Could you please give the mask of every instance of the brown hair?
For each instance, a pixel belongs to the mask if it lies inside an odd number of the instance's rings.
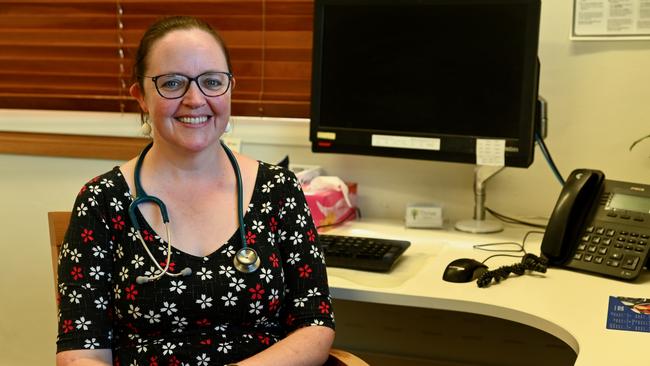
[[[197,29],[202,30],[212,35],[224,52],[229,73],[232,70],[229,53],[225,43],[220,35],[206,22],[190,16],[173,16],[160,19],[151,25],[146,31],[141,39],[134,62],[133,69],[133,82],[137,82],[144,94],[144,79],[147,69],[147,58],[154,43],[162,38],[169,33],[176,30],[184,30]]]

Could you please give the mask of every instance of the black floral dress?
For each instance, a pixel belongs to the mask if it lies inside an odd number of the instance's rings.
[[[112,348],[114,365],[217,365],[238,361],[265,349],[297,328],[314,325],[335,327],[323,256],[311,216],[299,183],[293,173],[277,166],[260,163],[253,195],[244,219],[247,244],[259,252],[261,267],[248,275],[234,269],[233,258],[236,250],[242,247],[238,229],[222,247],[210,255],[197,257],[173,248],[169,268],[174,273],[189,266],[192,275],[176,277],[164,276],[157,280],[142,284],[136,283],[136,277],[156,275],[159,271],[137,238],[127,213],[132,198],[125,180],[117,167],[85,184],[76,199],[70,226],[60,251],[58,276],[59,328],[57,352],[74,349]],[[152,229],[138,212],[142,236],[159,264],[165,267],[167,242]]]

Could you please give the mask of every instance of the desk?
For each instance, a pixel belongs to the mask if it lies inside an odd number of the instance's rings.
[[[494,234],[471,234],[448,230],[407,229],[398,221],[364,219],[363,221],[349,222],[326,233],[411,240],[411,245],[391,273],[375,273],[328,267],[329,284],[332,296],[336,299],[421,308],[457,311],[504,319],[531,326],[554,336],[570,346],[578,356],[575,365],[584,366],[611,365],[636,365],[647,364],[649,355],[650,334],[606,329],[606,321],[609,296],[650,297],[650,271],[644,271],[637,280],[631,283],[552,267],[544,274],[516,276],[486,288],[478,288],[475,282],[465,283],[449,283],[441,279],[444,267],[455,258],[467,257],[482,260],[492,254],[472,247],[476,244],[509,241],[521,242],[525,233],[531,229],[525,227],[509,226],[503,232]],[[498,257],[486,262],[491,269],[517,262],[516,258]],[[541,235],[529,237],[526,248],[529,253],[539,254]]]

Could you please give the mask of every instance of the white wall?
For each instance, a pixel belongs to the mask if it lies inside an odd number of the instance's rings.
[[[546,142],[560,170],[565,176],[574,168],[585,167],[602,169],[611,179],[650,183],[650,140],[641,144],[631,152],[627,148],[634,140],[650,132],[650,41],[604,42],[572,42],[568,40],[571,17],[571,0],[545,0],[543,7],[540,52],[542,67],[540,92],[549,102],[549,135]],[[2,231],[0,235],[0,365],[43,365],[52,363],[56,328],[46,211],[69,210],[78,190],[85,181],[119,163],[111,161],[23,156],[0,155],[0,227]],[[281,121],[271,124],[267,121],[239,120],[233,135],[243,138],[242,152],[272,163],[289,154],[293,162],[323,165],[328,173],[359,182],[361,208],[365,216],[403,217],[405,203],[415,201],[436,201],[444,205],[451,220],[470,217],[473,209],[471,188],[473,167],[468,165],[396,159],[312,154],[307,146],[307,121]],[[536,160],[529,169],[508,168],[493,178],[488,185],[488,205],[497,211],[520,217],[548,216],[561,189],[538,150]],[[79,121],[94,120],[92,133],[136,134],[137,117],[133,116],[14,111],[0,111],[0,129],[54,131],[79,131]]]

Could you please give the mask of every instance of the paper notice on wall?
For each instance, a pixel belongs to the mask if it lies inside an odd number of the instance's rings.
[[[505,140],[489,139],[476,139],[476,165],[501,166],[505,166]]]
[[[650,0],[574,0],[572,29],[570,38],[574,40],[617,40],[650,39]]]

